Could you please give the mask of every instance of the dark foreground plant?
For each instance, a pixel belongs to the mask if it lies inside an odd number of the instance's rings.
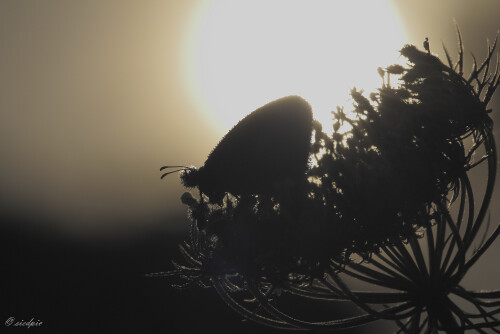
[[[461,286],[461,279],[500,234],[500,226],[489,233],[488,209],[494,188],[497,160],[488,103],[500,82],[498,58],[494,72],[490,71],[496,43],[488,47],[488,54],[482,65],[475,62],[469,77],[464,77],[462,40],[459,33],[459,56],[455,65],[446,51],[447,66],[434,56],[411,45],[404,46],[400,53],[409,60],[407,66],[393,65],[378,71],[383,77],[398,76],[399,84],[393,87],[388,84],[366,98],[363,93],[353,89],[354,110],[349,114],[337,108],[332,136],[324,133],[319,123],[313,122],[314,138],[311,148],[311,164],[302,179],[277,183],[271,192],[240,195],[227,193],[219,204],[210,204],[202,192],[197,200],[187,192],[181,198],[188,205],[192,222],[190,239],[180,247],[186,261],[184,265],[174,264],[176,270],[151,275],[175,277],[181,281],[176,287],[196,285],[215,288],[225,302],[244,317],[269,326],[287,329],[316,329],[331,330],[352,327],[383,319],[395,321],[403,333],[434,333],[440,330],[457,334],[471,329],[483,334],[486,329],[500,332],[500,291],[474,292]],[[300,314],[292,314],[280,301],[284,299],[289,303],[292,297],[294,302],[347,303],[357,306],[360,311],[352,316],[324,321],[303,320]],[[479,197],[469,177],[472,168],[486,169],[485,190]],[[355,278],[366,286],[376,287],[378,292],[354,291],[345,282],[346,277]]]

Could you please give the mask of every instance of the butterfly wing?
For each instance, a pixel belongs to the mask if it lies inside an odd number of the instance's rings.
[[[207,194],[229,192],[235,194],[257,194],[270,192],[276,183],[303,176],[307,166],[312,128],[312,111],[310,106],[303,98],[296,96],[288,96],[269,103],[251,113],[234,126],[223,138],[208,157],[203,168],[203,179],[200,183],[200,189]]]

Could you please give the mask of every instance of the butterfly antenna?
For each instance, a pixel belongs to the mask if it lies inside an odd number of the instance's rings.
[[[172,171],[167,172],[163,174],[162,173],[161,179],[162,179],[166,176],[170,174],[175,173],[180,171],[189,169],[189,167],[183,166],[164,166],[160,168],[160,171],[162,171],[166,169],[173,168],[179,168],[179,169]]]
[[[160,168],[160,171],[163,171],[165,169],[172,168],[176,168],[189,169],[189,167],[185,166],[164,166]]]
[[[161,179],[162,179],[166,176],[170,174],[175,173],[186,169],[182,168],[180,169],[178,169],[174,171],[172,171],[162,174]]]

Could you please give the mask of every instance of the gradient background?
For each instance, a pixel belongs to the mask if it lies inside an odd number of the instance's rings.
[[[160,181],[158,167],[168,163],[200,165],[225,132],[210,120],[193,100],[185,70],[186,46],[193,20],[203,1],[32,1],[0,0],[0,240],[2,268],[0,327],[9,316],[27,320],[34,318],[45,322],[41,328],[30,328],[31,332],[98,333],[193,333],[210,330],[221,332],[275,332],[243,321],[216,297],[215,291],[195,289],[180,292],[170,288],[165,281],[143,278],[143,273],[170,270],[170,259],[178,257],[177,245],[187,234],[186,211],[179,198],[183,191],[177,176]],[[428,35],[433,53],[443,56],[440,40],[444,41],[451,53],[455,51],[456,37],[453,19],[460,25],[466,49],[482,59],[486,52],[486,37],[493,39],[500,27],[500,1],[476,1],[393,1],[409,43],[419,46]],[[500,270],[497,260],[500,250],[497,242],[464,280],[466,286],[478,288],[499,288]],[[492,223],[498,223],[500,197],[498,189],[491,205]],[[500,102],[498,91],[491,103],[497,121]],[[494,132],[500,138],[498,120]]]

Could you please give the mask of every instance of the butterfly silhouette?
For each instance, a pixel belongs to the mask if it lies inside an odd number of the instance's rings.
[[[278,188],[284,184],[294,183],[304,177],[307,166],[312,128],[312,112],[310,104],[299,96],[288,96],[269,103],[252,112],[235,125],[222,139],[209,155],[204,165],[199,168],[180,166],[164,166],[160,170],[176,167],[182,168],[162,174],[162,178],[169,174],[182,171],[181,180],[186,187],[198,187],[201,193],[205,194],[212,203],[220,203],[226,193],[237,195],[271,194]]]

